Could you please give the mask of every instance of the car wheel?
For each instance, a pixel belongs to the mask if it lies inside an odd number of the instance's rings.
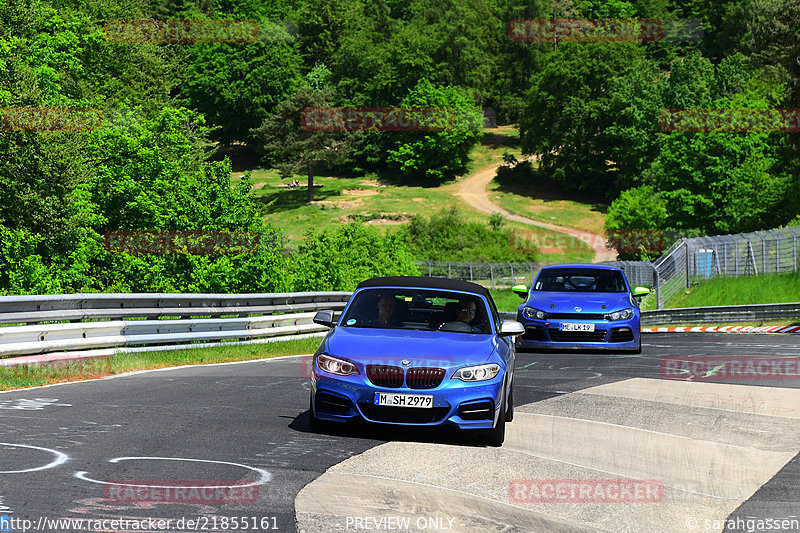
[[[512,383],[507,403],[508,404],[506,413],[505,414],[505,419],[507,423],[513,421],[514,415],[514,385],[512,379]]]
[[[495,427],[484,431],[483,440],[487,445],[497,447],[501,446],[503,444],[505,436],[506,411],[505,406],[505,400],[501,405],[501,411],[498,417],[498,420]]]
[[[635,354],[641,354],[642,352],[641,341],[637,349],[632,352]]]

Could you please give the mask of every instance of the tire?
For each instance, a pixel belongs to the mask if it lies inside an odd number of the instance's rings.
[[[505,396],[501,405],[501,409],[496,426],[491,429],[483,430],[483,440],[486,445],[494,447],[499,447],[503,444],[505,436],[506,411],[505,406]]]
[[[509,396],[507,401],[508,405],[507,410],[505,414],[505,419],[507,423],[513,421],[514,415],[514,385],[512,380],[511,388],[509,392]]]

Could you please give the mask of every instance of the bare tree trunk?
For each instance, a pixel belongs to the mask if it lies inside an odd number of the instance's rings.
[[[313,202],[314,198],[313,170],[313,164],[309,162],[308,169],[308,199],[307,201],[309,204]]]

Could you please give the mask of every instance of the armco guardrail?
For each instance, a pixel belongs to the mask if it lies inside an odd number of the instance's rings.
[[[784,303],[778,304],[741,305],[666,309],[642,312],[642,325],[657,325],[680,324],[696,325],[709,324],[724,324],[738,322],[756,323],[766,321],[784,320],[788,321],[800,319],[800,303]]]
[[[314,312],[321,309],[342,310],[351,292],[321,292],[317,293],[250,294],[79,294],[44,296],[22,296],[0,297],[0,330],[0,357],[58,353],[74,355],[77,351],[89,357],[94,350],[122,347],[180,345],[193,348],[203,342],[224,341],[252,342],[257,339],[279,338],[311,334],[323,334],[328,329],[313,323]]]

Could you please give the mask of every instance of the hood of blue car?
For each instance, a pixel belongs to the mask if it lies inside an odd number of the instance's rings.
[[[532,291],[526,305],[548,313],[608,313],[634,307],[631,303],[629,293],[595,293],[563,292],[540,292]],[[576,307],[582,309],[577,312]]]
[[[446,367],[485,363],[496,349],[496,336],[449,332],[409,330],[336,327],[326,340],[326,352],[334,356],[345,358],[357,363],[370,364],[383,364],[401,366],[403,360],[410,362],[410,366]]]

